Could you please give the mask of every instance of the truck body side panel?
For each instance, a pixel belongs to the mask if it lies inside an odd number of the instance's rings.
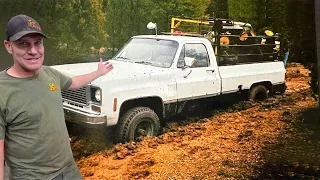
[[[227,66],[223,66],[219,67],[220,74],[222,81],[222,89],[221,93],[223,94],[237,92],[241,87],[241,90],[250,89],[251,85],[261,82],[269,82],[274,85],[278,84],[285,83],[285,68],[283,62],[280,61],[276,62],[272,62],[258,63],[246,64]]]

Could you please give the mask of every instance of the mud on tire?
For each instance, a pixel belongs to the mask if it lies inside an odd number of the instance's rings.
[[[268,98],[268,92],[265,86],[263,85],[257,85],[253,87],[252,87],[249,93],[249,100],[256,101],[260,101],[264,100]]]
[[[120,116],[120,121],[116,129],[117,142],[122,142],[139,141],[146,137],[155,136],[159,135],[160,127],[160,121],[158,115],[151,109],[147,107],[137,107],[135,108],[129,109],[121,118]]]

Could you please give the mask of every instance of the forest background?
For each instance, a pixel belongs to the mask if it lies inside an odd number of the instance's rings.
[[[132,35],[147,34],[155,34],[146,28],[147,22],[152,22],[157,23],[158,32],[169,32],[171,19],[173,17],[203,19],[215,17],[220,18],[228,18],[236,21],[249,22],[258,34],[262,34],[264,30],[268,29],[281,34],[283,38],[284,45],[290,48],[290,54],[289,61],[298,62],[305,64],[316,63],[316,47],[314,9],[314,0],[26,0],[0,0],[0,35],[0,39],[5,39],[5,27],[10,18],[18,14],[25,14],[30,16],[37,20],[41,25],[43,30],[48,37],[45,41],[45,64],[49,65],[70,63],[98,61],[99,57],[103,57],[106,60],[114,55],[125,43]],[[2,46],[0,49],[0,71],[12,65],[12,59]],[[313,75],[316,76],[316,68],[314,68]],[[310,68],[316,67],[311,65]]]

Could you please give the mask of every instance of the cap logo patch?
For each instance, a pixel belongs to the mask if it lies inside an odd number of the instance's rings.
[[[41,30],[40,26],[37,25],[34,21],[30,20],[28,20],[28,26],[36,29]]]

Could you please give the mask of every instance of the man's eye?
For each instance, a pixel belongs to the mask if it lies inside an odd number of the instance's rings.
[[[39,46],[42,45],[42,41],[37,41],[33,44],[35,44],[35,46]]]
[[[22,42],[22,41],[18,43],[19,46],[24,47],[28,47],[29,44],[25,42]]]

